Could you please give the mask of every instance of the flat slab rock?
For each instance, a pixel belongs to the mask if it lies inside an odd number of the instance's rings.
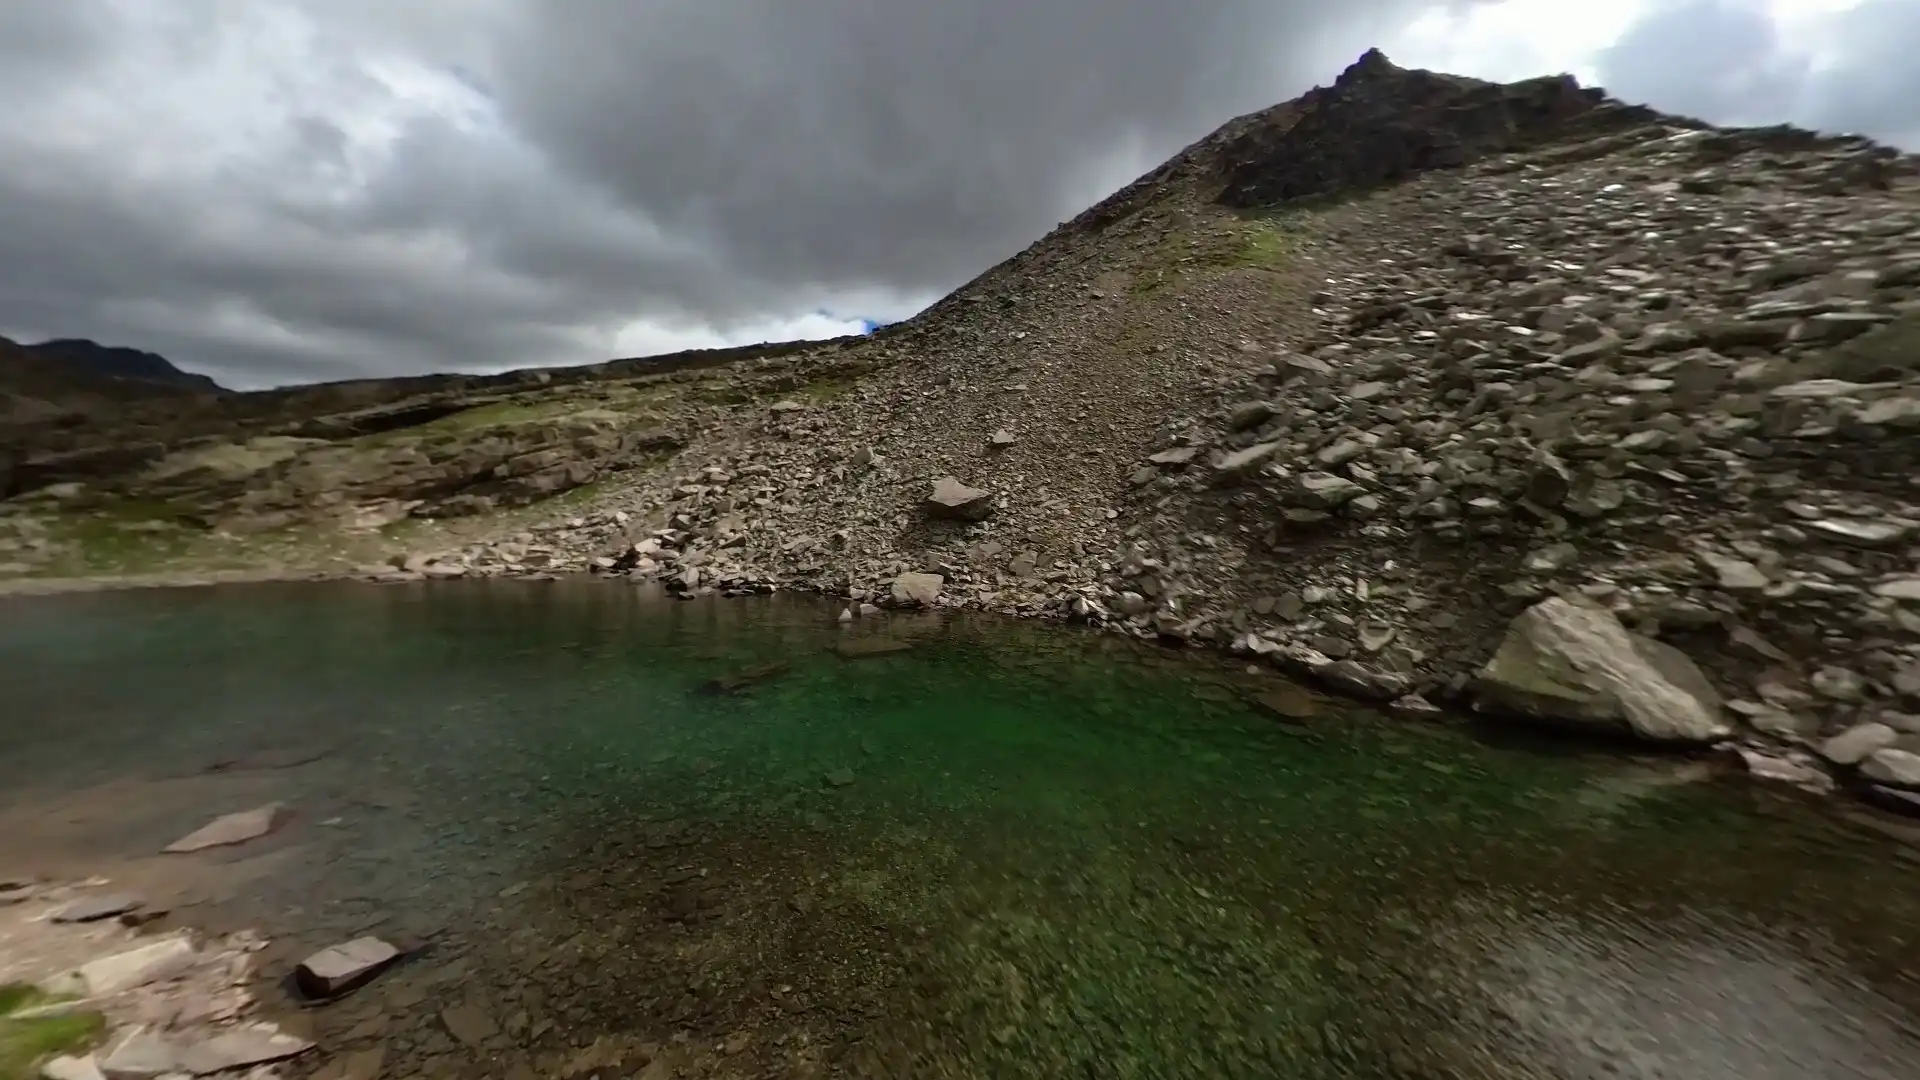
[[[1609,610],[1582,599],[1554,597],[1536,604],[1514,620],[1494,657],[1476,674],[1476,707],[1484,712],[1530,717],[1613,731],[1625,730],[1648,740],[1666,743],[1703,743],[1731,734],[1716,690],[1689,658],[1670,646],[1629,632]]]
[[[285,822],[288,812],[283,804],[275,803],[252,809],[221,816],[199,829],[163,848],[164,853],[191,853],[215,847],[237,845],[268,835]]]
[[[227,1030],[186,1047],[179,1055],[179,1062],[184,1070],[197,1076],[223,1072],[286,1060],[309,1052],[316,1045],[310,1041],[283,1032],[271,1024],[257,1023]]]
[[[133,1028],[115,1038],[107,1052],[96,1061],[106,1080],[152,1080],[157,1077],[186,1075],[205,1076],[288,1060],[313,1050],[314,1042],[285,1033],[271,1023],[258,1022],[215,1031],[162,1033],[145,1026]]]
[[[52,921],[56,923],[86,923],[113,917],[133,911],[144,905],[144,900],[136,895],[123,893],[113,893],[85,897],[70,904],[52,916]]]
[[[325,948],[308,957],[295,969],[295,983],[302,993],[313,998],[329,998],[350,992],[372,980],[402,957],[400,949],[377,937],[366,936]]]
[[[192,966],[199,958],[198,950],[190,938],[180,934],[154,940],[140,946],[91,960],[57,980],[57,989],[87,997],[103,997],[127,991],[179,973]]]
[[[981,521],[993,515],[992,493],[967,486],[954,477],[937,478],[926,500],[927,511],[932,517],[963,521]]]

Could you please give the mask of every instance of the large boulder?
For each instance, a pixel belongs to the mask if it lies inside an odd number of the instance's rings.
[[[1610,611],[1583,599],[1555,597],[1536,604],[1514,620],[1494,657],[1476,674],[1476,707],[1482,711],[1562,722],[1613,732],[1625,732],[1663,743],[1697,743],[1717,740],[1732,733],[1715,689],[1690,659],[1672,647],[1628,631]]]
[[[936,603],[944,584],[944,576],[937,574],[910,572],[897,575],[891,586],[891,593],[894,603],[903,607],[931,607]]]
[[[929,516],[942,519],[975,522],[984,520],[993,514],[992,495],[986,491],[969,487],[950,475],[936,480],[925,504]]]

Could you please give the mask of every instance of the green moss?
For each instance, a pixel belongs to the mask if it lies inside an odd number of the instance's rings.
[[[93,1045],[104,1029],[104,1020],[98,1013],[82,1012],[65,1015],[26,1018],[15,1015],[20,1011],[55,1001],[35,988],[20,984],[0,985],[0,1080],[35,1080],[39,1064],[54,1056],[83,1050]]]
[[[1240,265],[1268,269],[1276,269],[1286,264],[1292,255],[1293,247],[1292,236],[1272,222],[1260,222],[1251,226],[1241,240],[1236,259]]]
[[[792,396],[798,400],[817,403],[835,399],[851,391],[858,382],[854,376],[830,376],[812,381],[798,388]]]

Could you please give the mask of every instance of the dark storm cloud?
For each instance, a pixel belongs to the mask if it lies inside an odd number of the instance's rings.
[[[152,349],[241,385],[457,368],[496,369],[844,329],[860,317],[904,317],[1227,119],[1331,80],[1345,64],[1442,0],[809,0],[121,0],[0,0],[0,334],[81,335]],[[1920,5],[1879,0],[1832,45],[1882,65],[1867,72],[1800,64],[1764,23],[1714,5],[1670,5],[1607,58],[1614,89],[1719,119],[1797,118],[1852,127],[1890,102],[1912,102],[1911,66],[1890,63],[1889,29]],[[1730,78],[1674,77],[1742,58],[1744,48],[1773,58]]]
[[[1174,4],[1158,0],[973,0],[964,4],[886,0],[680,0],[637,9],[621,0],[576,0],[563,18],[527,7],[498,62],[501,101],[518,128],[579,174],[596,178],[670,227],[697,236],[745,272],[771,278],[936,290],[952,286],[1080,209],[1107,188],[1234,115],[1272,103],[1333,75],[1368,39],[1367,16],[1403,15],[1428,4],[1328,4],[1314,0],[1212,0]],[[726,316],[741,309],[737,296],[705,294],[685,298],[703,311]]]
[[[1915,0],[1871,0],[1820,20],[1813,40],[1793,40],[1762,4],[1749,0],[1686,0],[1657,7],[1604,52],[1599,63],[1602,83],[1618,97],[1652,102],[1664,109],[1731,124],[1766,124],[1788,120],[1819,129],[1863,133],[1909,147],[1920,147],[1920,66],[1912,61],[1920,41],[1920,3]]]

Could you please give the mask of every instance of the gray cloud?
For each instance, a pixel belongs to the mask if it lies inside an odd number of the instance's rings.
[[[903,317],[1222,122],[1331,79],[1345,62],[1442,0],[1189,0],[657,0],[410,0],[0,0],[0,323],[10,337],[83,335],[154,350],[239,385],[449,369],[495,369],[842,330],[853,317]],[[1796,119],[1863,128],[1881,106],[1915,100],[1883,28],[1920,10],[1902,0],[1875,0],[1835,31],[1834,48],[1885,66],[1853,74],[1802,62],[1738,5],[1667,5],[1604,58],[1618,91],[1714,119]],[[1700,78],[1712,55],[1742,75]]]
[[[1601,81],[1615,95],[1726,124],[1769,124],[1788,120],[1821,129],[1862,133],[1908,147],[1920,147],[1920,72],[1911,55],[1920,38],[1920,5],[1910,0],[1871,0],[1821,19],[1812,40],[1792,40],[1757,0],[1684,0],[1654,9],[1600,56]]]

